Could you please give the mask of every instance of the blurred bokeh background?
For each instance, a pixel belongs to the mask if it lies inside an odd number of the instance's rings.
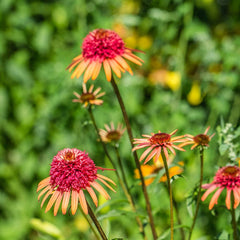
[[[1,133],[0,152],[0,240],[47,239],[95,239],[80,211],[75,216],[58,214],[55,218],[51,211],[45,214],[37,200],[36,188],[39,181],[48,176],[52,157],[60,150],[66,147],[76,147],[82,150],[86,150],[97,165],[111,167],[98,141],[86,110],[76,103],[72,103],[73,91],[81,92],[82,79],[70,79],[70,73],[65,70],[72,58],[80,54],[83,38],[92,30],[98,28],[107,28],[116,31],[124,40],[128,47],[144,51],[145,54],[137,53],[145,62],[142,67],[134,66],[134,77],[127,73],[117,82],[124,99],[135,137],[158,131],[169,132],[179,128],[178,135],[187,133],[195,135],[203,132],[210,125],[210,134],[217,131],[220,121],[229,122],[235,128],[239,125],[240,87],[239,79],[240,73],[240,0],[198,0],[194,1],[172,0],[118,0],[67,0],[50,1],[30,0],[0,0],[0,129]],[[118,193],[112,194],[112,200],[100,206],[96,213],[101,218],[101,222],[111,238],[140,239],[137,226],[133,227],[134,219],[121,191],[117,189]],[[174,183],[174,194],[179,207],[183,225],[189,226],[191,222],[191,203],[193,198],[188,198],[198,183],[199,175],[199,163],[197,151],[188,151],[177,155],[176,161],[185,161],[185,171]],[[221,206],[210,213],[206,202],[201,207],[193,238],[201,240],[226,239],[231,231],[229,213]],[[93,110],[100,128],[112,121],[116,124],[123,121],[119,107],[110,85],[102,73],[94,83],[96,87],[101,87],[106,93],[103,105]],[[149,190],[158,233],[164,233],[168,228],[168,201],[167,192],[162,183],[149,186]],[[143,201],[138,183],[133,177],[135,168],[127,136],[120,143],[121,156],[124,160],[129,182],[143,218],[146,223],[146,215]],[[225,165],[229,159],[219,155],[218,146],[219,135],[215,135],[211,143],[211,147],[206,151],[204,182],[209,181],[219,166]],[[113,172],[109,177],[116,178]],[[148,224],[145,229],[150,233]]]

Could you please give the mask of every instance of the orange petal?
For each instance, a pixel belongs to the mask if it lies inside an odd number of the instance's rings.
[[[231,192],[232,190],[231,189],[227,189],[226,202],[225,200],[227,208],[230,209],[231,207]]]
[[[111,68],[109,63],[108,60],[104,60],[103,63],[103,65],[106,77],[108,81],[111,81]]]
[[[152,150],[152,151],[145,160],[144,163],[145,164],[149,161],[156,155],[157,151],[161,151],[161,147],[159,147]]]
[[[153,151],[151,150],[155,147],[150,146],[152,147],[147,148],[142,154],[139,160],[140,162],[147,156],[150,151]]]
[[[96,66],[96,62],[94,61],[92,61],[88,66],[88,67],[85,72],[83,80],[85,84],[93,74],[95,66]]]
[[[46,192],[51,189],[51,186],[50,185],[48,186],[43,190],[41,192],[38,196],[38,201],[42,195]]]
[[[56,201],[54,208],[54,216],[56,216],[61,202],[63,195],[63,193],[60,193]]]
[[[37,192],[49,184],[50,180],[50,177],[43,179],[38,185]]]
[[[100,178],[97,179],[102,182],[104,184],[110,189],[114,192],[116,192],[107,182]]]
[[[123,68],[124,69],[130,73],[132,76],[133,74],[133,73],[130,67],[127,63],[121,56],[117,56],[116,58],[115,56],[115,60],[120,64],[121,64],[121,65]]]
[[[51,208],[55,202],[58,197],[60,193],[59,191],[55,191],[51,197],[49,201],[45,210],[45,212],[48,212]]]
[[[44,203],[48,197],[48,196],[52,194],[53,191],[52,190],[51,188],[44,197],[41,203],[41,209]]]
[[[90,195],[96,207],[98,206],[98,200],[96,195],[94,191],[91,187],[86,187],[86,189]]]
[[[119,68],[119,65],[115,63],[112,59],[109,59],[108,61],[111,67],[118,78],[121,78],[121,72]]]
[[[64,192],[63,196],[62,207],[62,213],[65,214],[66,214],[67,209],[70,197],[70,192]]]
[[[233,189],[234,199],[234,208],[235,208],[239,205],[240,199],[240,197],[238,191],[235,189]]]
[[[97,174],[98,177],[110,182],[115,185],[116,185],[114,181],[111,179],[107,177],[100,174]]]
[[[143,64],[141,62],[132,56],[127,53],[123,53],[125,54],[121,55],[130,61],[136,64],[141,66]]]
[[[102,63],[98,62],[97,63],[93,72],[92,76],[92,80],[95,80],[99,74],[99,73],[101,69]]]
[[[220,195],[224,188],[219,188],[214,194],[211,199],[209,206],[209,210],[211,210],[216,203],[217,205],[217,201]]]
[[[71,210],[73,216],[76,212],[78,205],[78,192],[74,190],[72,191],[71,204]]]
[[[88,208],[84,194],[82,188],[79,192],[79,201],[83,211],[87,216],[88,213]]]
[[[103,195],[105,199],[110,199],[110,197],[108,193],[106,191],[101,185],[96,182],[92,182],[91,184],[99,193]]]
[[[212,185],[212,186],[208,188],[208,189],[203,195],[201,198],[202,201],[206,201],[205,200],[208,196],[208,195],[214,191],[217,187],[216,185]]]

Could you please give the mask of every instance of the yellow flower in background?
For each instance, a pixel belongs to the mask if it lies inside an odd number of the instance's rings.
[[[152,45],[153,41],[151,37],[146,35],[144,36],[139,37],[138,42],[138,47],[143,50],[145,50],[149,49]]]
[[[125,38],[125,42],[127,46],[133,49],[135,49],[137,46],[137,41],[138,37],[136,33],[132,33],[132,34]]]
[[[201,90],[200,85],[196,80],[194,83],[193,81],[192,87],[190,91],[187,96],[187,98],[188,102],[192,105],[199,105],[202,101]]]
[[[164,169],[164,165],[163,160],[161,154],[157,160],[156,161],[156,157],[155,157],[153,165],[141,165],[141,169],[144,177],[145,177],[145,182],[146,186],[150,185],[155,179],[155,176],[151,177],[150,176],[154,174],[156,174],[163,169]],[[180,166],[174,166],[169,168],[169,173],[171,179],[173,176],[181,174],[183,172],[183,168],[181,166],[184,166],[184,164],[182,161],[177,164],[180,165]],[[167,177],[165,173],[160,179],[159,182],[165,182],[167,181]],[[136,179],[139,179],[140,177],[138,169],[135,169],[134,174]],[[170,165],[172,163],[174,156],[171,156],[168,161],[168,165]]]
[[[139,2],[134,0],[126,0],[122,2],[122,6],[120,8],[120,13],[125,14],[137,14],[139,12],[140,6]]]
[[[169,71],[168,70],[166,77],[166,84],[172,91],[176,91],[180,88],[181,82],[181,76],[179,72]]]

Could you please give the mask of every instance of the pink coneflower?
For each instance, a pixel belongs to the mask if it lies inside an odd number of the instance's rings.
[[[185,151],[184,149],[174,144],[176,143],[183,142],[185,141],[184,136],[171,137],[178,131],[176,130],[175,130],[170,134],[159,132],[155,134],[151,132],[151,135],[141,135],[146,138],[138,139],[134,139],[134,144],[138,144],[140,145],[133,147],[132,151],[143,148],[148,147],[143,153],[138,161],[142,161],[147,155],[147,157],[144,162],[145,165],[148,161],[150,161],[156,154],[156,159],[158,159],[160,155],[162,150],[163,150],[165,156],[168,162],[168,150],[175,155],[175,151],[174,148],[181,151]]]
[[[81,95],[76,92],[74,92],[74,95],[78,98],[73,100],[73,102],[76,102],[83,103],[83,106],[86,107],[90,104],[91,105],[101,105],[103,102],[103,100],[99,99],[97,99],[106,94],[104,93],[106,92],[98,93],[102,90],[101,89],[100,87],[93,91],[94,87],[94,85],[91,85],[88,91],[85,83],[82,84],[83,89],[83,93]]]
[[[112,121],[109,126],[107,124],[103,125],[105,126],[105,129],[101,129],[100,128],[99,133],[103,142],[107,143],[108,142],[115,142],[119,141],[123,134],[125,130],[126,130],[121,123],[118,123],[116,130]]]
[[[102,183],[115,192],[115,191],[106,181],[110,182],[115,185],[113,181],[107,177],[104,176],[97,173],[97,170],[110,170],[99,167],[96,167],[93,161],[89,158],[88,154],[75,148],[71,149],[67,148],[59,152],[52,160],[50,172],[50,176],[41,181],[38,185],[37,192],[42,190],[38,197],[38,199],[45,194],[40,206],[42,207],[47,198],[51,196],[47,205],[45,212],[49,211],[55,202],[54,211],[54,215],[56,215],[62,201],[62,213],[66,214],[71,195],[71,211],[73,215],[75,214],[78,206],[78,200],[84,212],[86,215],[88,211],[87,204],[84,193],[84,189],[88,192],[96,206],[98,205],[98,200],[93,188],[103,195],[106,199],[110,199],[109,195],[106,191],[98,182],[98,181]]]
[[[109,30],[101,29],[96,29],[88,34],[84,40],[82,46],[82,54],[74,58],[71,64],[67,68],[71,72],[75,66],[77,66],[73,72],[70,78],[78,78],[85,72],[83,79],[86,83],[91,77],[94,81],[99,74],[100,70],[103,65],[107,80],[111,82],[112,71],[120,78],[122,72],[128,71],[132,75],[132,71],[125,59],[126,59],[138,65],[142,65],[143,60],[132,53],[134,50],[126,47],[123,41],[118,34],[113,31]]]
[[[197,146],[208,147],[209,147],[209,143],[212,138],[215,134],[214,132],[211,136],[207,135],[208,132],[210,128],[210,126],[208,127],[207,128],[203,134],[199,134],[195,136],[193,136],[189,134],[187,134],[185,135],[187,140],[185,143],[179,145],[182,147],[184,146],[193,144],[193,147],[192,145],[191,150],[197,147]]]
[[[217,190],[212,197],[209,205],[209,209],[211,210],[217,202],[220,195],[225,188],[227,189],[226,204],[227,208],[230,209],[231,207],[231,192],[233,192],[234,200],[234,206],[232,207],[236,208],[239,204],[240,200],[240,168],[236,166],[227,166],[220,168],[217,172],[212,183],[203,185],[202,188],[207,189],[207,190],[203,195],[201,199],[203,202],[207,197],[207,196],[215,190],[217,189]]]

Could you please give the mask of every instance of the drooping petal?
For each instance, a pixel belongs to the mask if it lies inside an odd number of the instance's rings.
[[[45,210],[45,212],[48,212],[51,208],[55,202],[58,197],[60,193],[59,191],[54,191],[54,192],[51,197],[49,201]]]
[[[227,208],[230,209],[231,207],[231,192],[232,190],[227,188],[226,202],[225,200]]]
[[[107,182],[100,178],[97,179],[100,181],[110,189],[114,192],[116,192]]]
[[[238,206],[240,201],[240,197],[238,191],[235,189],[233,189],[234,199],[234,209]]]
[[[217,201],[220,195],[224,188],[219,188],[214,194],[212,198],[211,199],[209,206],[209,210],[211,210],[216,203],[217,205]]]
[[[114,181],[111,179],[103,175],[99,174],[97,174],[98,177],[110,182],[115,185],[116,185]]]
[[[50,181],[50,177],[48,177],[44,179],[38,184],[37,192],[48,185]]]
[[[42,200],[41,205],[41,209],[44,203],[48,197],[48,196],[52,194],[53,190],[51,188],[46,194]]]
[[[76,212],[78,205],[78,199],[79,195],[78,197],[78,192],[74,190],[72,190],[71,203],[71,211],[73,216]]]
[[[210,193],[214,191],[217,187],[216,185],[212,185],[210,188],[207,188],[209,189],[205,192],[201,198],[202,201],[204,201]]]
[[[59,194],[54,207],[54,216],[56,216],[61,202],[63,195],[63,193],[61,193]]]
[[[65,214],[66,214],[67,208],[69,203],[70,197],[70,192],[64,192],[63,196],[62,207],[62,213]]]
[[[111,81],[111,76],[112,78],[111,72],[111,68],[109,63],[108,60],[104,60],[103,63],[103,65],[105,73],[107,80],[107,81]]]
[[[42,195],[46,192],[51,189],[51,188],[50,184],[49,187],[48,185],[45,189],[44,188],[38,196],[38,201]]]
[[[98,206],[98,200],[96,195],[94,191],[91,187],[86,187],[86,189],[90,195],[96,207]]]
[[[83,192],[82,188],[79,192],[79,201],[83,211],[85,214],[88,214],[88,208],[84,193]]]
[[[140,162],[147,156],[150,151],[153,151],[151,150],[155,147],[150,147],[146,149],[142,154],[139,160]]]
[[[105,199],[111,199],[109,195],[106,191],[101,185],[96,182],[92,182],[90,185],[94,187],[99,193],[103,195]]]

